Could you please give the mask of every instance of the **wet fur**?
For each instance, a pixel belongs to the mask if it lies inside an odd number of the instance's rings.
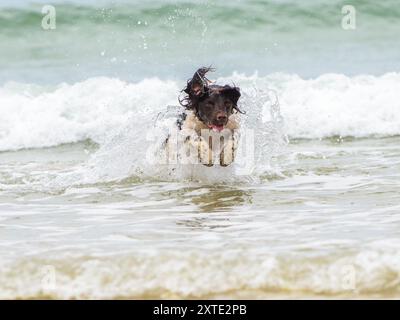
[[[240,97],[240,89],[234,86],[224,85],[226,86],[212,85],[210,80],[206,79],[206,73],[213,70],[210,68],[199,68],[190,80],[189,78],[187,85],[183,90],[186,95],[180,102],[183,107],[187,110],[177,121],[177,125],[184,137],[184,143],[186,147],[190,149],[191,154],[197,154],[199,162],[207,166],[213,166],[215,157],[218,157],[220,166],[228,166],[234,161],[239,137],[239,128],[238,113],[244,113],[238,108],[237,103]],[[203,130],[215,138],[221,137],[210,129],[211,127],[222,128],[221,135],[222,136],[219,150],[212,146],[213,139],[209,136],[207,141],[201,134]],[[168,146],[168,138],[167,141],[167,154],[171,146]]]
[[[201,163],[207,166],[212,166],[214,159],[214,153],[219,153],[219,164],[222,166],[229,166],[234,160],[237,147],[239,123],[238,122],[237,116],[233,115],[230,116],[223,132],[225,133],[223,143],[220,144],[220,149],[216,150],[212,146],[211,141],[206,141],[201,135],[201,130],[211,130],[193,113],[189,113],[183,123],[182,128],[183,132],[187,131],[189,133],[185,142],[192,151],[198,154],[199,160]],[[194,131],[197,135],[190,134]]]

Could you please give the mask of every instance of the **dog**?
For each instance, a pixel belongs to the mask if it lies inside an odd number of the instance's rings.
[[[192,78],[187,81],[187,85],[182,91],[184,97],[179,99],[179,103],[185,108],[185,112],[182,113],[176,123],[178,129],[181,137],[183,137],[184,153],[194,155],[198,162],[206,166],[212,166],[217,163],[225,167],[234,162],[239,136],[239,121],[238,114],[244,114],[238,107],[238,102],[241,95],[239,87],[227,85],[222,86],[214,84],[206,77],[207,72],[215,71],[210,67],[202,67],[196,71]],[[171,154],[171,140],[169,136],[166,141],[168,153]]]

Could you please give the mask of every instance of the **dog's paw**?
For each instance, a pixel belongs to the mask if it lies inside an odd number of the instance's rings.
[[[198,162],[206,166],[213,166],[213,152],[209,145],[202,137],[198,137],[194,138],[190,137],[186,141],[190,146],[192,156],[193,154],[198,161]]]

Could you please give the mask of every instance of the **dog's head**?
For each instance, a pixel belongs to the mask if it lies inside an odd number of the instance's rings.
[[[210,81],[206,78],[206,73],[214,70],[210,68],[199,68],[192,78],[188,80],[187,85],[182,91],[187,94],[180,102],[186,109],[193,110],[198,118],[211,129],[222,131],[228,122],[229,117],[236,111],[237,112],[244,113],[236,106],[241,95],[238,87],[226,85],[224,86],[216,85],[212,85]]]

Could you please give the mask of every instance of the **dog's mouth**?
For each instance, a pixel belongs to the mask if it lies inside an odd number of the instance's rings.
[[[228,122],[228,120],[221,120],[223,121],[217,120],[216,119],[207,123],[207,125],[209,129],[214,131],[216,132],[220,132],[224,130]]]
[[[221,132],[224,128],[226,126],[222,125],[214,124],[210,124],[208,125],[209,129],[210,129],[217,132]]]

